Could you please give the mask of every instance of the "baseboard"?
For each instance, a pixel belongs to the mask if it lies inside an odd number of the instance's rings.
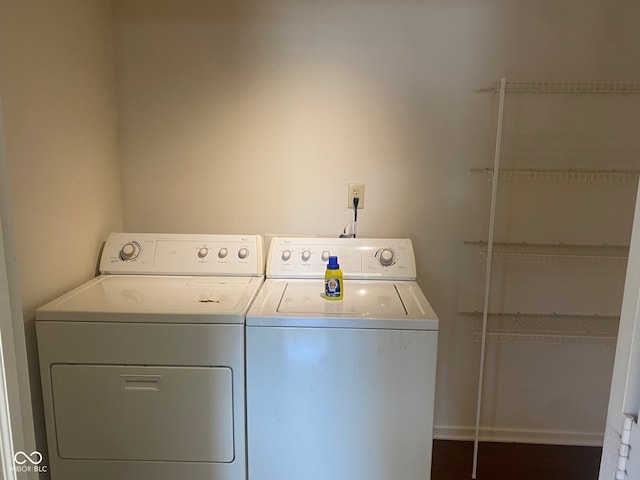
[[[480,441],[489,442],[523,443],[561,445],[588,446],[593,446],[602,447],[604,439],[604,432],[579,432],[552,430],[531,430],[488,428],[481,428],[479,437]],[[434,426],[434,438],[444,440],[473,441],[475,434],[475,427],[440,426]]]

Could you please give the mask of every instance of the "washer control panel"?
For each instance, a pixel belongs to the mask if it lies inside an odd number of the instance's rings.
[[[267,269],[266,274],[268,278],[320,278],[324,276],[329,256],[337,256],[344,278],[364,279],[415,280],[416,276],[415,258],[411,239],[322,238],[296,237],[276,237],[272,239],[270,251],[267,258]]]
[[[100,271],[104,274],[141,274],[174,275],[259,276],[264,274],[264,263],[263,240],[259,235],[221,235],[129,233],[112,233],[106,240],[101,258]]]

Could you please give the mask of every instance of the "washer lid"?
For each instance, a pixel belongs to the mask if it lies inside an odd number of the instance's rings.
[[[317,282],[309,283],[297,283],[293,282],[286,285],[283,295],[277,309],[278,313],[305,315],[310,314],[321,314],[364,317],[368,316],[403,317],[407,316],[407,311],[403,304],[395,285],[381,282],[373,283],[360,283],[356,286],[350,283],[348,293],[342,300],[327,300],[322,289],[322,284]]]
[[[263,279],[258,277],[202,277],[180,276],[102,275],[36,310],[36,320],[137,322],[190,323],[243,323],[245,314]]]
[[[344,296],[342,300],[327,300],[323,295],[323,280],[307,279],[284,280],[268,278],[247,315],[246,326],[307,327],[407,329],[430,330],[438,330],[438,318],[417,284],[412,281],[344,280]]]

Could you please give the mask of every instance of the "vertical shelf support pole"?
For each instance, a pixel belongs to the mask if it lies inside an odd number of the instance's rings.
[[[479,435],[484,377],[484,371],[489,302],[494,232],[495,215],[501,150],[503,117],[506,83],[506,79],[502,78],[500,81],[498,116],[492,186],[492,191],[486,263],[484,300],[481,345],[481,350],[476,411],[476,419],[474,444],[472,479],[476,480],[477,474]]]

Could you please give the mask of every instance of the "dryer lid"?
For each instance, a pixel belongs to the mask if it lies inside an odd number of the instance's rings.
[[[262,283],[262,278],[252,277],[206,277],[172,276],[108,275],[102,275],[38,309],[35,316],[39,320],[97,321],[134,322],[193,323],[243,323],[245,314],[259,287]]]

